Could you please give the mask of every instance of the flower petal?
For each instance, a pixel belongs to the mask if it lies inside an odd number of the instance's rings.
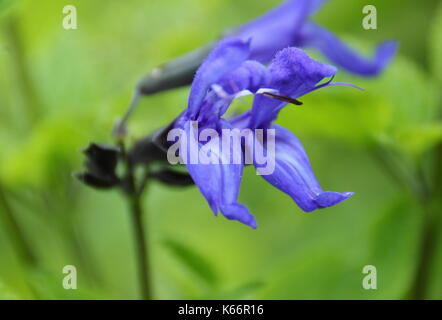
[[[249,110],[247,111],[242,113],[238,115],[237,115],[231,119],[229,121],[233,128],[239,129],[242,130],[248,128],[251,120],[251,110]]]
[[[325,0],[288,0],[279,5],[260,17],[239,28],[236,34],[246,41],[251,40],[251,58],[259,61],[263,63],[267,63],[271,61],[277,52],[282,49],[294,45],[300,28],[307,18],[317,10]]]
[[[210,150],[218,160],[218,164],[205,164],[200,161],[194,164],[190,163],[189,158],[186,164],[186,167],[193,180],[208,202],[212,210],[217,215],[220,210],[227,219],[239,221],[256,229],[256,221],[252,215],[245,206],[237,202],[243,169],[242,160],[240,164],[222,164],[227,162],[222,158],[226,155],[222,153],[216,147],[214,148],[209,148]],[[199,152],[203,144],[198,142],[196,129],[192,127],[192,123],[189,121],[184,124],[184,129],[187,134],[189,142],[188,146],[182,146],[188,148],[188,152]],[[198,147],[193,150],[189,146],[193,145]],[[227,121],[220,126],[228,126]],[[235,150],[238,151],[242,153],[242,150]]]
[[[391,61],[397,50],[397,41],[385,41],[378,46],[372,58],[367,58],[361,55],[343,42],[331,32],[324,28],[314,23],[307,23],[302,29],[301,33],[300,46],[305,47],[312,47],[317,49],[334,64],[350,72],[358,74],[362,76],[374,76],[380,73]]]
[[[223,77],[219,83],[219,84],[229,95],[234,95],[240,92],[240,91],[247,90],[253,93],[257,92],[260,88],[267,87],[270,83],[271,78],[270,76],[270,72],[267,67],[260,63],[252,60],[244,61],[241,66],[232,72]]]
[[[235,70],[227,74],[217,83],[212,85],[206,96],[200,108],[199,114],[197,120],[203,123],[216,123],[225,113],[233,100],[244,95],[253,94],[270,83],[270,73],[267,67],[258,62],[249,60],[243,63]]]
[[[338,70],[334,67],[311,59],[303,50],[291,47],[280,51],[276,56],[269,68],[272,78],[270,88],[278,90],[280,95],[287,96],[295,99],[309,92],[314,90],[316,85],[324,78],[334,76]],[[252,109],[251,127],[256,128],[268,125],[276,119],[278,112],[288,103],[258,95],[255,98]]]
[[[289,195],[303,211],[309,212],[321,208],[332,206],[341,202],[350,197],[353,193],[349,192],[341,193],[335,192],[323,191],[316,178],[313,172],[307,155],[300,141],[288,130],[278,125],[272,125],[271,129],[275,129],[276,135],[276,152],[275,169],[272,175],[263,175],[264,179],[277,188]]]
[[[217,45],[201,65],[196,74],[190,92],[188,104],[188,116],[192,119],[197,116],[198,113],[208,90],[211,86],[219,81],[223,76],[239,67],[249,57],[249,43],[243,41],[237,37],[229,37],[220,41]]]
[[[275,58],[270,66],[270,70],[272,77],[271,88],[279,90],[281,94],[296,98],[307,93],[319,82],[324,78],[333,76],[337,73],[337,69],[332,66],[315,60],[311,58],[302,50],[297,48],[291,47],[280,51]]]
[[[226,218],[230,220],[235,220],[240,222],[253,228],[257,228],[257,224],[255,219],[251,213],[249,211],[244,205],[237,203],[233,203],[235,204],[225,205],[221,205],[220,208],[221,211]]]

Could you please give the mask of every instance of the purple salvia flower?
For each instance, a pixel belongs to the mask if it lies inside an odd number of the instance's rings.
[[[222,112],[226,110],[231,100],[219,98],[217,93],[210,88],[215,84],[223,82],[226,75],[235,73],[247,59],[250,53],[249,44],[238,38],[226,38],[220,42],[203,63],[197,72],[190,91],[188,108],[175,122],[175,126],[184,130],[189,138],[189,144],[198,145],[198,149],[202,147],[202,144],[195,135],[196,128],[192,127],[192,122],[198,122],[199,129],[209,128],[219,131],[226,128],[232,128],[228,121],[221,119]],[[190,159],[186,163],[186,168],[197,186],[208,202],[216,216],[220,210],[226,218],[239,221],[256,229],[256,221],[245,206],[237,202],[243,168],[243,164],[192,164]],[[189,159],[195,150],[189,150]],[[241,150],[233,150],[233,152],[241,152]]]
[[[237,128],[269,128],[275,130],[276,152],[276,162],[275,171],[269,175],[263,175],[264,179],[282,191],[290,195],[300,208],[307,212],[320,208],[332,206],[349,198],[353,193],[324,192],[321,188],[314,175],[304,148],[296,136],[286,129],[278,125],[272,124],[279,112],[287,103],[272,99],[264,95],[256,95],[251,110],[231,120],[232,125]],[[318,85],[321,80],[328,77],[334,77],[337,71],[335,67],[313,60],[302,50],[295,48],[287,48],[278,53],[269,68],[272,78],[267,87],[277,91],[280,95],[296,99],[310,92],[326,86],[337,85],[354,85],[341,83],[328,82]],[[259,165],[255,165],[259,170]]]
[[[250,44],[237,37],[230,37],[221,41],[203,63],[197,73],[190,92],[188,108],[175,122],[175,127],[184,130],[188,139],[187,144],[180,145],[180,149],[187,148],[192,144],[197,146],[197,151],[206,146],[209,142],[203,143],[196,135],[198,129],[210,128],[219,133],[224,129],[274,129],[276,142],[275,169],[273,173],[263,176],[269,183],[291,196],[301,209],[308,212],[321,208],[332,206],[350,197],[352,193],[327,192],[322,190],[314,175],[307,156],[299,140],[288,130],[272,123],[276,119],[278,112],[288,103],[268,96],[284,97],[294,99],[322,87],[339,84],[329,81],[319,85],[324,78],[335,76],[336,68],[313,60],[298,48],[287,48],[278,53],[269,67],[248,59],[251,53]],[[234,154],[244,159],[243,149],[235,150],[211,150],[213,156],[220,159],[219,164],[201,164],[186,160],[186,166],[194,181],[216,215],[220,210],[226,218],[239,221],[256,229],[256,221],[248,209],[237,201],[244,163],[236,164],[225,164],[222,160],[227,154]],[[245,92],[255,94],[254,104],[250,110],[230,120],[222,118],[233,99]],[[244,143],[256,143],[256,137]],[[266,141],[258,141],[266,149]],[[254,163],[259,173],[260,166]],[[193,127],[197,121],[198,128]]]
[[[325,0],[287,0],[264,15],[237,29],[234,33],[245,41],[251,41],[251,58],[264,63],[270,62],[278,51],[288,47],[311,48],[318,50],[335,65],[349,72],[364,76],[375,76],[386,67],[393,57],[397,49],[397,43],[393,41],[385,41],[378,46],[372,58],[367,58],[362,56],[339,39],[332,32],[309,20],[310,16],[321,7]]]

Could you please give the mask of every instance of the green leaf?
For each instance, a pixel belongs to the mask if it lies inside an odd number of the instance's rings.
[[[442,85],[442,4],[440,4],[436,13],[434,21],[433,21],[430,33],[430,48],[429,52],[430,56],[431,69],[438,80]]]
[[[195,275],[209,285],[213,287],[217,285],[218,281],[218,276],[216,272],[210,262],[203,256],[181,242],[175,241],[177,240],[167,239],[164,244],[181,262],[185,266]]]

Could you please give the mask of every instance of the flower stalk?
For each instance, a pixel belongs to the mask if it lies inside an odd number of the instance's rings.
[[[145,228],[143,221],[143,209],[140,197],[137,193],[132,193],[129,201],[130,203],[131,216],[133,223],[134,237],[136,248],[137,261],[138,267],[139,281],[141,296],[143,300],[151,300],[152,298],[151,281],[149,271],[149,257],[146,240],[147,240],[144,228]]]
[[[142,204],[142,196],[145,190],[146,190],[147,180],[143,178],[142,186],[137,187],[134,165],[125,151],[124,145],[121,141],[120,145],[122,152],[122,156],[126,164],[127,176],[127,189],[125,193],[128,200],[134,234],[135,248],[137,263],[140,291],[140,295],[143,300],[152,300],[152,292],[150,274],[150,268],[146,232],[145,234],[144,215],[145,215]]]

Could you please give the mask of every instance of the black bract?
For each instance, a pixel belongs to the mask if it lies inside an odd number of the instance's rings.
[[[120,147],[109,145],[92,143],[82,151],[86,157],[85,163],[86,171],[74,174],[78,179],[90,187],[98,189],[110,189],[116,187],[126,190],[128,183],[128,177],[123,174],[120,178],[117,169],[118,163],[126,161],[132,166],[141,165],[145,167],[146,171],[145,177],[150,180],[155,180],[167,185],[174,186],[187,186],[195,184],[190,176],[185,172],[181,172],[171,167],[167,161],[167,150],[168,144],[166,140],[167,132],[170,126],[167,126],[156,131],[150,135],[137,141],[131,149],[124,153]]]
[[[120,184],[121,180],[117,177],[116,170],[119,156],[121,152],[120,148],[114,146],[92,143],[82,152],[86,155],[85,165],[87,170],[84,172],[76,174],[77,179],[78,178],[86,184],[92,187],[102,189],[108,189]]]

